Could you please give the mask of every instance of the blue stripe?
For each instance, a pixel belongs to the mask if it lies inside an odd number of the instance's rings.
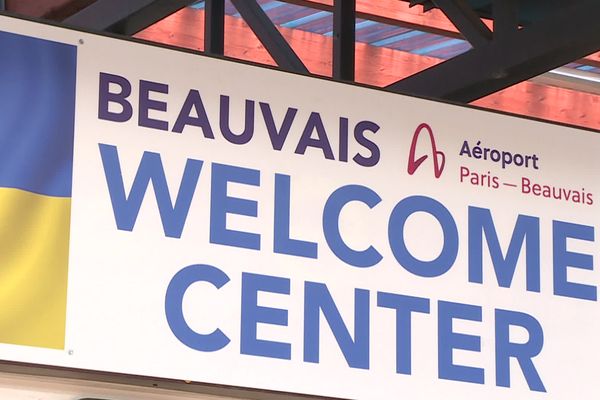
[[[464,43],[464,40],[458,39],[450,39],[452,40],[447,40],[436,44],[411,51],[411,53],[419,55],[425,55],[431,52],[445,48]]]
[[[355,30],[358,31],[369,27],[378,24],[376,21],[364,20],[365,21],[357,22],[355,25]],[[331,36],[333,35],[333,31],[329,31],[325,33],[324,32],[324,36]]]
[[[272,1],[272,2],[265,4],[261,6],[264,12],[283,6],[284,4],[284,3],[277,1]]]
[[[370,43],[378,41],[392,36],[397,35],[411,31],[410,29],[402,28],[378,23],[377,25],[358,31],[357,38],[361,41],[366,43]]]
[[[356,22],[355,29],[357,31],[378,24],[376,21],[365,20],[357,23]]]
[[[385,46],[402,40],[406,40],[412,38],[425,34],[424,32],[420,31],[413,30],[408,32],[407,32],[397,35],[384,39],[371,43],[372,45],[377,46]]]
[[[16,188],[48,196],[69,197],[71,193],[73,154],[76,62],[77,47],[4,32],[0,32],[0,48],[2,52],[2,58],[0,62],[0,187]]]
[[[331,13],[324,11],[320,11],[304,17],[294,20],[285,23],[281,25],[282,27],[291,28],[295,28],[303,24],[305,24],[328,16],[332,14]]]

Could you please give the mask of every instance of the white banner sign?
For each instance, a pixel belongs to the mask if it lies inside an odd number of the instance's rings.
[[[353,399],[515,398],[540,399],[593,398],[600,390],[596,368],[600,353],[595,228],[599,226],[600,178],[600,137],[594,133],[226,61],[0,17],[0,237],[0,358],[7,360]]]

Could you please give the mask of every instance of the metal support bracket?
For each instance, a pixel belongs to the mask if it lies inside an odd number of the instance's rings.
[[[465,38],[474,47],[480,47],[489,43],[492,39],[492,33],[466,1],[467,0],[434,0],[434,2],[457,28]]]
[[[600,25],[597,20],[600,13],[600,3],[596,0],[583,0],[573,5],[561,7],[553,14],[522,29],[502,29],[501,41],[496,38],[488,44],[478,47],[440,64],[392,84],[386,88],[391,91],[467,103],[556,68],[600,50]]]
[[[194,2],[194,0],[98,0],[87,7],[62,21],[66,24],[93,30],[105,31],[127,35],[132,35],[142,30],[184,7]]]
[[[494,0],[493,5],[494,31],[494,40],[501,40],[518,30],[519,25],[518,18],[518,4],[517,0]]]
[[[339,80],[354,81],[355,75],[355,40],[356,0],[334,0],[333,25],[333,78]]]
[[[231,0],[231,1],[245,21],[247,23],[280,68],[288,71],[308,74],[309,72],[306,67],[260,6],[255,0]]]
[[[204,37],[204,51],[209,54],[218,55],[224,55],[224,31],[225,9],[224,0],[205,0],[205,14]]]

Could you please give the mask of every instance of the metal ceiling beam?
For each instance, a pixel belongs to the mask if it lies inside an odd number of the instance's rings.
[[[410,7],[413,7],[417,5],[421,5],[423,7],[423,11],[425,12],[430,10],[430,9],[434,8],[434,3],[433,5],[432,0],[410,0]]]
[[[473,49],[445,62],[390,85],[386,88],[391,91],[467,103],[548,71],[600,50],[600,25],[597,18],[600,13],[600,2],[596,0],[583,0],[575,5],[563,8],[550,16],[523,29],[507,32],[502,40],[495,40],[484,46]]]
[[[334,0],[333,25],[333,78],[340,80],[353,81],[355,77],[355,48],[356,0]]]
[[[87,7],[62,21],[66,24],[93,30],[105,31],[127,35],[132,35],[144,29],[169,15],[194,2],[194,0],[98,0]]]
[[[474,47],[479,47],[484,46],[492,40],[492,33],[488,27],[483,23],[479,17],[466,0],[433,0],[436,5],[448,18],[457,28],[469,43]]]
[[[204,37],[204,51],[209,54],[218,55],[224,55],[224,34],[225,12],[225,4],[224,0],[205,0],[205,14]]]
[[[600,120],[598,116],[598,95],[555,87],[550,87],[526,81],[479,100],[473,104],[489,109],[530,116],[536,118],[589,128],[600,131]],[[421,56],[392,49],[361,45],[356,47],[356,80],[364,84],[381,87],[393,82],[395,77],[411,75],[426,66],[436,65],[436,61],[430,57]],[[205,11],[189,8],[180,12],[178,23],[174,24],[172,20],[164,20],[137,35],[138,38],[192,49],[196,48],[203,40],[203,29],[189,29],[190,26],[202,26]],[[331,62],[329,57],[322,58],[326,50],[331,48],[333,38],[316,33],[304,32],[299,36],[290,28],[281,28],[282,33],[287,39],[313,73],[325,76],[331,73]],[[226,41],[232,45],[228,49],[228,53],[231,57],[263,64],[271,64],[272,60],[268,53],[259,48],[260,43],[247,25],[239,23],[239,19],[232,16],[225,16]]]
[[[409,6],[404,7],[404,4],[398,0],[381,0],[374,4],[371,0],[356,0],[356,18],[369,20],[410,29],[416,29],[445,36],[460,37],[456,29],[451,23],[447,22],[443,27],[430,20],[430,14],[422,14],[416,11],[409,11]],[[333,5],[328,4],[322,0],[278,0],[287,3],[333,13],[334,9]],[[446,22],[445,16],[443,21]]]
[[[25,15],[31,17],[48,19],[60,21],[91,4],[95,0],[3,0],[5,10],[17,14]]]
[[[455,26],[447,20],[445,16],[440,17],[441,11],[435,9],[424,13],[416,10],[412,10],[408,2],[396,0],[379,0],[375,2],[371,0],[356,0],[357,6],[356,18],[369,20],[391,25],[403,27],[409,29],[414,29],[453,38],[458,38],[462,37]],[[278,0],[288,3],[325,11],[333,12],[333,6],[325,3],[324,0]],[[600,67],[600,52],[577,61],[582,64]],[[507,2],[515,1],[519,2],[519,0],[507,0]],[[502,4],[504,0],[499,0]],[[487,27],[491,27],[490,23]]]
[[[249,26],[277,64],[282,69],[293,72],[308,74],[308,70],[301,60],[281,34],[270,19],[255,0],[231,0],[231,1],[242,17]]]
[[[518,30],[519,25],[518,18],[518,9],[519,9],[517,0],[493,0],[494,36],[494,40],[501,40],[506,37],[510,37],[511,34]]]

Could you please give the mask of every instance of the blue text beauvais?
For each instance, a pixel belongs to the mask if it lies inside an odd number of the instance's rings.
[[[174,204],[170,195],[160,153],[143,152],[131,189],[125,189],[117,146],[98,144],[117,227],[124,231],[132,231],[151,182],[165,236],[173,238],[181,237],[201,173],[210,174],[209,243],[258,251],[266,247],[259,233],[227,228],[227,217],[234,215],[257,218],[257,200],[230,195],[227,188],[229,183],[259,187],[266,179],[273,180],[273,227],[272,252],[315,260],[323,249],[315,240],[292,238],[290,234],[292,176],[276,173],[266,177],[260,170],[187,158]],[[462,320],[482,322],[481,306],[357,288],[349,288],[354,294],[354,334],[349,331],[326,284],[306,280],[304,288],[303,362],[319,363],[320,314],[324,316],[350,368],[370,369],[370,315],[373,303],[396,314],[396,373],[411,374],[411,319],[416,314],[429,314],[435,303],[437,312],[438,378],[484,384],[484,368],[462,365],[453,360],[453,350],[481,352],[481,337],[453,331],[453,321]],[[459,250],[459,233],[454,217],[441,201],[425,196],[410,196],[399,200],[390,213],[386,232],[394,263],[417,277],[434,278],[442,276],[454,266]],[[507,250],[501,249],[491,209],[469,206],[466,210],[468,223],[468,283],[483,284],[484,242],[490,255],[497,283],[502,287],[511,287],[518,259],[525,252],[526,291],[540,293],[540,219],[530,215],[518,215]],[[290,279],[286,277],[244,273],[235,276],[242,281],[241,290],[240,353],[247,355],[291,360],[291,343],[260,339],[257,328],[261,324],[288,326],[288,310],[259,305],[259,293],[290,295]],[[496,386],[511,386],[511,359],[516,359],[529,388],[534,391],[545,391],[543,380],[535,366],[535,357],[543,350],[544,336],[541,324],[530,314],[502,309],[494,309]],[[183,344],[198,351],[213,352],[231,344],[228,334],[217,327],[211,332],[196,332],[186,323],[182,305],[185,292],[194,282],[205,282],[220,290],[233,278],[218,267],[199,263],[185,267],[173,276],[166,292],[166,317],[172,332]],[[322,231],[328,250],[346,265],[356,268],[369,268],[381,263],[383,256],[378,249],[366,242],[360,250],[348,244],[339,223],[341,212],[351,203],[374,210],[383,200],[375,190],[364,185],[348,184],[332,190],[322,208]],[[593,270],[593,255],[567,250],[567,241],[594,242],[594,227],[556,220],[552,224],[553,295],[597,302],[596,285],[569,280],[569,269]],[[426,213],[435,219],[442,230],[444,239],[439,256],[432,260],[422,260],[413,255],[405,242],[404,227],[408,218],[415,213]],[[516,326],[529,333],[526,343],[510,342],[509,329]]]

